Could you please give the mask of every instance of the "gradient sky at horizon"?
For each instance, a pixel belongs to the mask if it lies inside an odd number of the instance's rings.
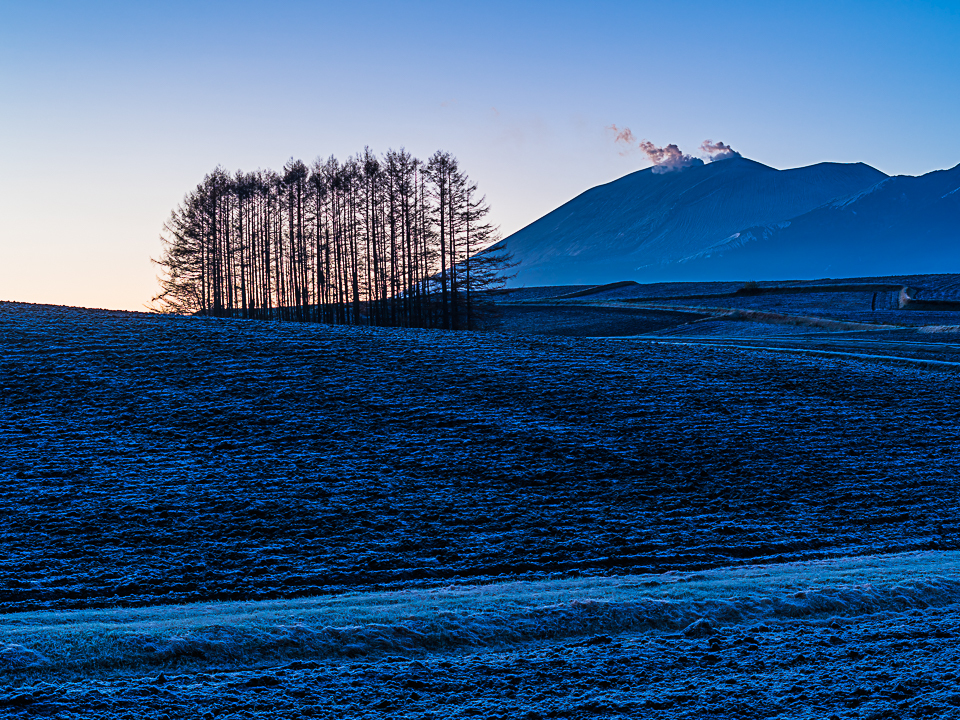
[[[641,152],[622,153],[608,126],[629,127],[636,137],[694,152],[705,138],[727,142],[746,156],[780,169],[827,161],[868,163],[889,174],[919,174],[960,164],[960,2],[814,1],[802,2],[508,2],[221,2],[0,2],[0,300],[139,310],[157,290],[151,257],[160,254],[159,232],[172,207],[217,164],[231,171],[281,167],[288,158],[346,157],[368,145],[377,153],[403,146],[423,159],[439,147],[453,153],[486,195],[505,236],[587,189],[649,165]]]

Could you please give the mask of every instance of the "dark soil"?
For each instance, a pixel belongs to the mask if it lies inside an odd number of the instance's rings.
[[[955,546],[960,423],[958,374],[941,370],[877,365],[851,358],[804,357],[728,347],[660,346],[630,341],[389,330],[175,317],[2,303],[0,315],[0,606],[4,610],[294,596],[352,588],[395,587],[486,578],[650,571],[914,548]]]
[[[553,306],[531,305],[502,305],[497,308],[498,317],[489,323],[490,329],[501,333],[525,335],[551,335],[581,337],[616,337],[641,335],[678,327],[702,318],[701,314],[615,307],[599,307],[587,305],[559,305]]]

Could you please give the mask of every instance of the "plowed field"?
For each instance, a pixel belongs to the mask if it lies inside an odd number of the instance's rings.
[[[283,598],[360,589],[382,589],[486,580],[654,572],[915,549],[950,549],[957,543],[957,469],[960,459],[960,374],[950,370],[875,363],[853,357],[812,357],[739,347],[652,344],[636,341],[390,330],[160,316],[3,303],[0,312],[0,605],[3,612],[196,601]]]

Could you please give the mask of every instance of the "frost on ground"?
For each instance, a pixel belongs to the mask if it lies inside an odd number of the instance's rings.
[[[960,589],[958,552],[911,553],[615,578],[588,578],[355,594],[282,601],[11,614],[0,620],[0,642],[16,641],[40,647],[48,654],[37,664],[2,667],[7,681],[0,705],[28,716],[89,717],[525,717],[925,717],[960,708],[960,693],[955,692]]]
[[[960,453],[956,372],[884,365],[849,357],[808,357],[740,348],[649,344],[619,340],[535,338],[144,316],[7,304],[0,307],[2,411],[0,415],[1,607],[6,611],[301,596],[364,587],[370,589],[503,578],[542,578],[557,574],[646,572],[721,566],[756,559],[789,559],[954,546],[957,536],[955,467]]]
[[[0,618],[0,669],[31,671],[27,675],[86,672],[214,664],[235,669],[307,658],[349,657],[387,652],[422,652],[547,640],[605,632],[646,631],[681,631],[690,638],[712,634],[722,627],[764,621],[844,615],[852,618],[879,612],[952,605],[960,599],[959,552],[924,552],[738,567],[691,573],[664,573],[603,578],[503,582],[477,586],[454,586],[415,590],[351,593],[290,600],[209,603],[51,612],[13,613]]]
[[[98,635],[115,637],[194,623],[194,628],[167,639],[164,658],[129,655],[111,667],[72,669],[52,658],[42,667],[6,669],[0,705],[25,717],[102,718],[242,717],[495,718],[941,717],[960,712],[957,672],[960,668],[960,584],[956,572],[959,553],[917,553],[609,579],[574,579],[357,595],[338,598],[177,607],[6,616],[0,628],[5,639],[59,632],[61,641],[73,630],[87,641],[70,643],[73,658]],[[339,644],[336,652],[291,652],[285,657],[246,654],[240,635],[268,617],[273,621],[306,615],[298,628]],[[321,628],[317,620],[373,616],[382,622]],[[383,644],[389,630],[406,626],[405,641]],[[269,627],[276,638],[291,626]],[[117,642],[115,648],[130,650],[136,644]],[[410,631],[415,619],[421,620],[420,632]],[[168,654],[176,644],[189,652]]]
[[[743,347],[369,329],[157,316],[1,303],[0,313],[0,605],[7,618],[190,603],[266,601],[471,586],[494,581],[581,581],[887,553],[952,551],[957,547],[958,373],[941,368],[877,363],[851,356],[814,356]],[[7,708],[24,713],[82,717],[319,716],[643,716],[770,716],[824,706],[845,716],[885,711],[919,715],[927,705],[949,711],[959,617],[949,594],[956,575],[937,578],[937,602],[907,574],[886,588],[912,588],[903,601],[870,610],[710,625],[683,635],[696,612],[661,628],[587,624],[575,632],[519,636],[511,646],[488,641],[370,649],[347,632],[336,653],[311,649],[296,661],[273,649],[258,657],[265,635],[223,621],[220,634],[183,627],[134,636],[126,649],[145,658],[150,672],[115,663],[109,679],[98,679],[79,662],[69,678],[50,668],[90,649],[6,634],[0,641]],[[288,619],[287,650],[322,630],[305,617]],[[122,637],[94,633],[106,658]],[[233,644],[255,649],[208,658],[203,653]]]

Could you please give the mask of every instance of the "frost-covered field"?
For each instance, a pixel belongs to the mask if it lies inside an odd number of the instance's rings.
[[[305,599],[13,614],[0,623],[7,683],[0,707],[29,716],[86,717],[410,717],[616,717],[939,717],[958,712],[960,552],[921,552],[609,578],[588,578],[343,594]]]
[[[954,710],[959,628],[956,519],[960,375],[954,367],[724,345],[386,330],[171,317],[2,303],[0,309],[0,632],[1,703],[11,712],[68,717],[337,716],[408,717],[723,717],[921,715]]]

